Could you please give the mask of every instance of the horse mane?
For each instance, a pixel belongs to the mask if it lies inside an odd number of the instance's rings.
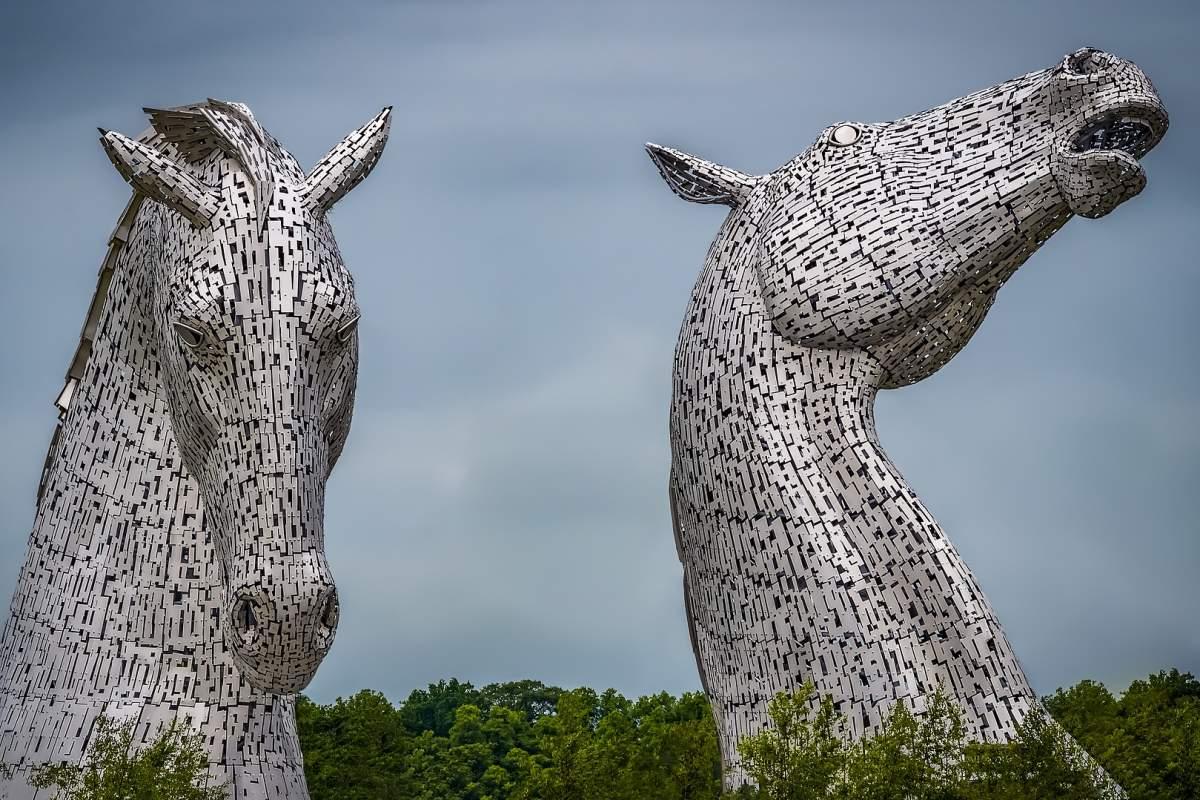
[[[227,133],[231,125],[263,147],[270,138],[259,124],[248,107],[240,103],[231,103],[210,99],[202,102],[164,109],[148,108],[143,109],[150,119],[152,130],[161,135],[163,140],[173,146],[180,156],[194,165],[219,149],[242,160],[240,152],[229,152],[231,148]]]
[[[276,180],[276,171],[280,167],[291,173],[291,179],[303,179],[304,173],[297,162],[259,123],[246,105],[211,99],[202,102],[166,109],[144,108],[151,122],[151,129],[139,136],[139,141],[155,147],[192,165],[196,165],[218,151],[239,163],[254,184],[256,209],[260,222],[265,218],[264,211],[270,204]]]
[[[138,135],[137,141],[160,150],[165,155],[195,166],[217,152],[236,160],[253,182],[258,220],[264,220],[273,195],[277,166],[283,166],[303,178],[303,171],[295,160],[259,123],[246,105],[211,99],[167,109],[144,108],[152,126]],[[96,285],[63,386],[54,402],[59,412],[59,419],[46,456],[37,494],[39,504],[73,395],[86,369],[100,317],[106,302],[107,293],[120,253],[128,239],[145,197],[135,189],[108,240],[108,247],[99,271]]]

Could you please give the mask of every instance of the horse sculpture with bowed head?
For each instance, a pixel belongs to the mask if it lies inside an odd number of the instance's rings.
[[[153,127],[136,139],[102,130],[102,146],[135,193],[110,245],[79,351],[59,403],[64,416],[48,457],[27,557],[0,644],[0,759],[15,775],[0,781],[0,799],[21,800],[34,796],[25,779],[37,763],[81,760],[100,714],[135,720],[137,741],[149,740],[166,723],[179,718],[205,735],[213,777],[228,781],[238,799],[307,797],[294,719],[293,695],[308,684],[332,643],[338,620],[337,592],[324,551],[324,487],[349,432],[358,362],[354,284],[336,245],[326,213],[372,170],[385,145],[391,120],[388,108],[336,146],[307,174],[242,104],[209,101],[172,109],[148,110]]]
[[[1167,114],[1148,78],[1134,64],[1089,47],[1067,56],[1061,63],[891,123],[831,125],[808,150],[768,176],[749,176],[666,147],[647,146],[669,187],[686,200],[733,207],[710,250],[687,310],[676,350],[670,425],[673,454],[670,493],[691,634],[700,672],[718,722],[728,784],[742,783],[736,742],[767,725],[767,701],[812,679],[819,693],[833,695],[856,736],[878,729],[891,704],[905,700],[919,712],[939,684],[963,707],[971,735],[986,742],[1008,739],[1036,697],[978,584],[942,531],[879,446],[872,416],[876,392],[922,380],[944,365],[970,340],[1006,279],[1072,216],[1101,217],[1143,189],[1146,176],[1137,160],[1158,142],[1167,128]]]

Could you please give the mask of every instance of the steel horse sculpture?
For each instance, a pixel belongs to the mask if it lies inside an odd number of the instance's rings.
[[[732,207],[710,250],[687,309],[675,354],[670,427],[672,458],[670,496],[690,631],[700,673],[718,723],[728,785],[745,783],[736,750],[738,740],[765,727],[767,700],[810,679],[821,694],[834,696],[855,737],[876,730],[893,702],[906,701],[918,712],[939,684],[961,705],[973,738],[1004,742],[1037,699],[975,577],[879,445],[872,415],[877,391],[916,383],[945,365],[975,333],[1001,286],[1032,253],[1074,215],[1099,218],[1142,190],[1146,178],[1138,160],[1163,137],[1169,119],[1151,83],[1135,64],[1087,47],[1049,69],[1028,74],[916,115],[883,124],[840,123],[825,130],[808,150],[769,175],[750,176],[653,143],[647,148],[666,182],[684,200]]]
[[[211,776],[240,800],[308,797],[294,719],[294,694],[308,684],[332,643],[338,620],[337,592],[324,552],[324,487],[349,431],[358,364],[355,291],[325,213],[373,169],[388,138],[390,108],[338,144],[307,174],[242,105],[211,100],[173,109],[147,110],[153,126],[135,140],[102,130],[101,145],[135,192],[112,237],[74,361],[58,403],[62,415],[44,469],[28,553],[0,642],[0,761],[13,775],[0,779],[0,799],[25,800],[35,795],[26,780],[32,767],[50,761],[80,762],[100,714],[135,722],[135,741],[146,741],[176,719],[202,733],[209,749]]]

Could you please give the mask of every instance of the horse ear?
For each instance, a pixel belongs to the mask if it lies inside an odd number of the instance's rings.
[[[706,204],[722,204],[736,208],[743,202],[757,182],[756,178],[677,150],[647,142],[646,149],[664,179],[675,194],[687,201]]]
[[[312,208],[329,209],[369,174],[381,156],[389,134],[391,110],[390,106],[383,109],[376,117],[341,141],[322,158],[306,177],[302,191],[305,202]]]
[[[119,173],[140,192],[178,212],[197,228],[209,227],[216,216],[220,201],[219,192],[195,176],[187,167],[158,150],[127,137],[117,132],[100,129],[102,146]]]

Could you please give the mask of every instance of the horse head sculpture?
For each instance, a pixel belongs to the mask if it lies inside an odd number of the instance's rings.
[[[386,108],[305,172],[242,104],[210,100],[171,109],[147,109],[152,126],[135,138],[101,130],[102,148],[135,190],[112,235],[75,355],[56,403],[61,415],[44,468],[27,556],[0,640],[0,797],[23,800],[37,794],[28,777],[41,763],[83,761],[102,716],[133,723],[133,744],[148,744],[168,725],[182,723],[202,734],[212,776],[245,800],[308,796],[296,728],[294,693],[307,686],[330,648],[340,618],[337,592],[325,552],[324,488],[348,435],[356,385],[359,305],[330,226],[329,210],[375,167],[388,137],[391,112]]]
[[[1167,128],[1168,116],[1150,81],[1136,65],[1091,47],[1067,55],[1056,68],[1032,73],[913,116],[886,123],[842,123],[828,127],[809,149],[770,175],[752,177],[652,143],[647,149],[672,189],[686,200],[752,209],[757,251],[756,269],[769,317],[780,334],[805,348],[865,348],[878,357],[886,372],[885,388],[916,382],[942,366],[973,333],[1000,284],[1073,215],[1102,217],[1142,190],[1147,179],[1138,159],[1159,142]]]
[[[342,261],[327,216],[328,209],[371,171],[387,142],[390,108],[336,146],[308,173],[238,104],[213,102],[169,110],[147,110],[162,142],[142,142],[102,130],[102,144],[119,172],[141,192],[158,203],[157,269],[150,315],[137,321],[150,349],[157,354],[172,427],[185,465],[199,484],[226,594],[221,616],[226,642],[250,684],[275,693],[295,692],[307,685],[333,641],[338,619],[337,591],[324,552],[324,487],[349,432],[358,365],[356,326],[359,316],[352,277]]]
[[[693,646],[718,721],[730,784],[741,782],[735,743],[766,724],[766,703],[777,691],[793,691],[809,679],[838,702],[857,735],[878,728],[890,704],[903,699],[918,708],[939,683],[963,706],[970,730],[981,740],[1005,740],[1036,698],[976,581],[879,445],[872,416],[876,391],[917,382],[944,366],[973,336],[1006,279],[1073,216],[1102,217],[1141,191],[1147,178],[1138,160],[1162,139],[1168,116],[1152,84],[1136,65],[1100,50],[1085,48],[1066,56],[1057,66],[1025,75],[915,115],[882,124],[840,123],[825,129],[810,148],[769,175],[753,176],[651,143],[648,152],[672,190],[687,201],[731,206],[693,293],[677,347],[671,421],[672,460],[671,497]]]

